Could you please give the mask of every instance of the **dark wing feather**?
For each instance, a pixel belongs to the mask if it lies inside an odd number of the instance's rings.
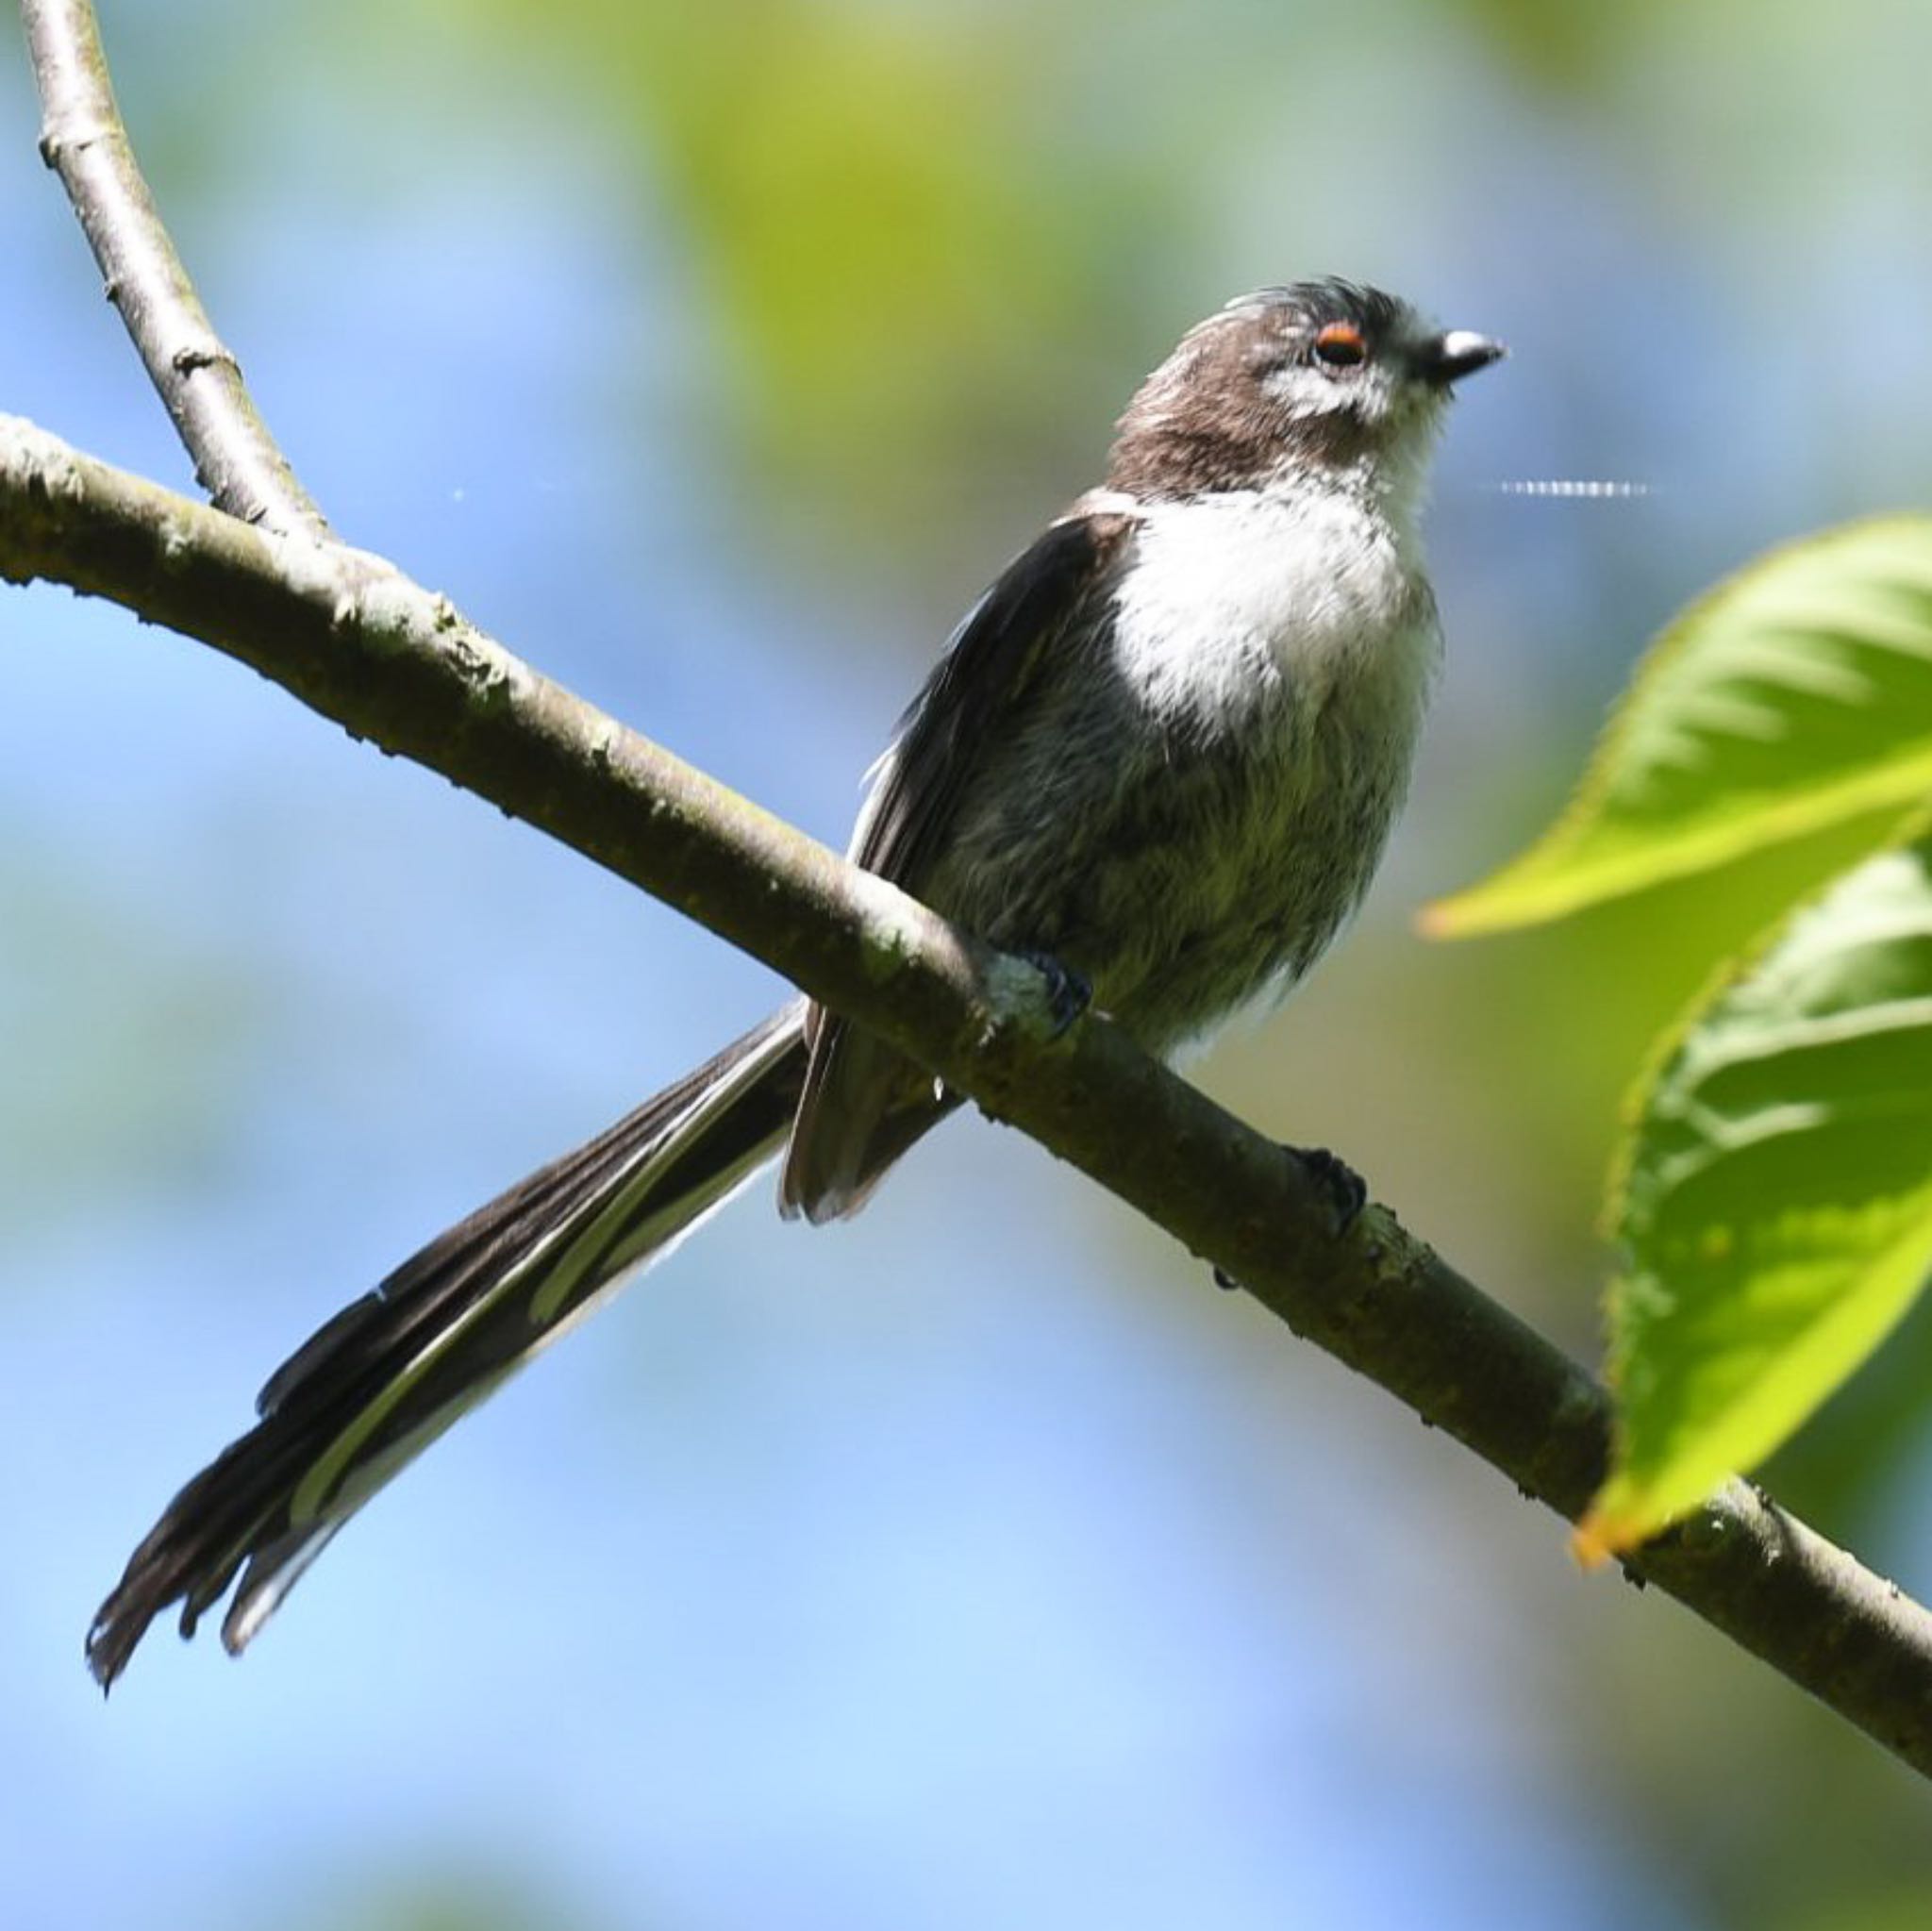
[[[1007,729],[1026,703],[1043,662],[1108,584],[1113,561],[1136,519],[1116,510],[1072,514],[1053,524],[1009,565],[958,625],[937,668],[900,721],[850,850],[852,861],[920,896],[933,861],[944,847],[954,810],[976,770],[979,745]]]
[[[1123,546],[1138,520],[1122,510],[1078,509],[1051,526],[1008,568],[964,619],[884,757],[850,851],[854,862],[922,897],[952,834],[958,807],[980,772],[983,747],[1014,730],[1040,686],[1042,668],[1111,591]],[[780,1209],[819,1221],[856,1211],[890,1165],[956,1103],[888,1046],[816,1007],[807,1024],[812,1057],[780,1184]]]

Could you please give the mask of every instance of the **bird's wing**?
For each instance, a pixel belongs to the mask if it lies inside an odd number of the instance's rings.
[[[1112,591],[1136,515],[1105,503],[1075,507],[1015,559],[967,614],[874,770],[873,788],[849,850],[854,862],[921,897],[950,841],[959,807],[983,768],[986,749],[1020,727],[1053,654],[1090,627]],[[808,1026],[813,1054],[780,1186],[781,1208],[818,1221],[855,1211],[884,1170],[951,1105],[891,1049],[819,1009]]]
[[[954,813],[980,763],[980,748],[1011,728],[1036,689],[1041,665],[1112,589],[1117,561],[1136,519],[1120,509],[1077,510],[1054,524],[1007,568],[956,628],[925,686],[900,720],[890,747],[874,767],[874,782],[849,850],[852,861],[918,895],[946,843]]]

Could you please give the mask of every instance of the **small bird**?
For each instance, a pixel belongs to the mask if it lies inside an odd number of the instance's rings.
[[[1142,385],[1119,421],[1106,481],[1051,524],[972,608],[874,771],[849,855],[996,947],[1042,960],[1151,1052],[1170,1057],[1258,997],[1282,994],[1304,975],[1362,898],[1405,791],[1441,637],[1417,531],[1427,464],[1454,384],[1505,353],[1481,334],[1430,326],[1406,302],[1330,278],[1257,291],[1197,324]],[[304,1343],[261,1390],[256,1424],[175,1495],[98,1612],[86,1641],[89,1667],[110,1687],[155,1615],[178,1599],[184,1637],[241,1575],[221,1633],[240,1654],[339,1527],[447,1426],[780,1155],[780,1210],[816,1223],[857,1212],[896,1159],[959,1103],[928,1071],[835,1013],[794,1001],[594,1140],[539,1171],[425,1246]]]

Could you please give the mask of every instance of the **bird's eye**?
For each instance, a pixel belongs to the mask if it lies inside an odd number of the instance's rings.
[[[1334,370],[1352,368],[1363,362],[1368,353],[1361,330],[1351,323],[1336,322],[1324,325],[1315,336],[1313,350],[1316,359],[1325,367]]]

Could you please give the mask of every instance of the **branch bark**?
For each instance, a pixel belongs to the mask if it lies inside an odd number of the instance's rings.
[[[270,434],[246,388],[236,357],[218,337],[155,206],[121,119],[92,6],[85,0],[23,0],[23,17],[43,114],[40,151],[62,182],[104,276],[106,287],[195,467],[196,478],[219,508],[246,522],[324,537],[327,525]]]
[[[902,1048],[996,1117],[1021,1127],[1242,1283],[1270,1311],[1497,1467],[1521,1489],[1574,1521],[1604,1474],[1610,1420],[1607,1397],[1588,1374],[1373,1206],[1340,1240],[1302,1166],[1143,1053],[1098,1015],[1054,1038],[1043,984],[1034,968],[998,956],[529,669],[385,560],[311,537],[265,533],[89,458],[18,419],[0,417],[0,575],[21,583],[40,577],[100,596],[246,662],[352,733],[442,774],[673,905]],[[1820,1698],[1920,1772],[1932,1776],[1932,1614],[1740,1482],[1626,1565]]]

